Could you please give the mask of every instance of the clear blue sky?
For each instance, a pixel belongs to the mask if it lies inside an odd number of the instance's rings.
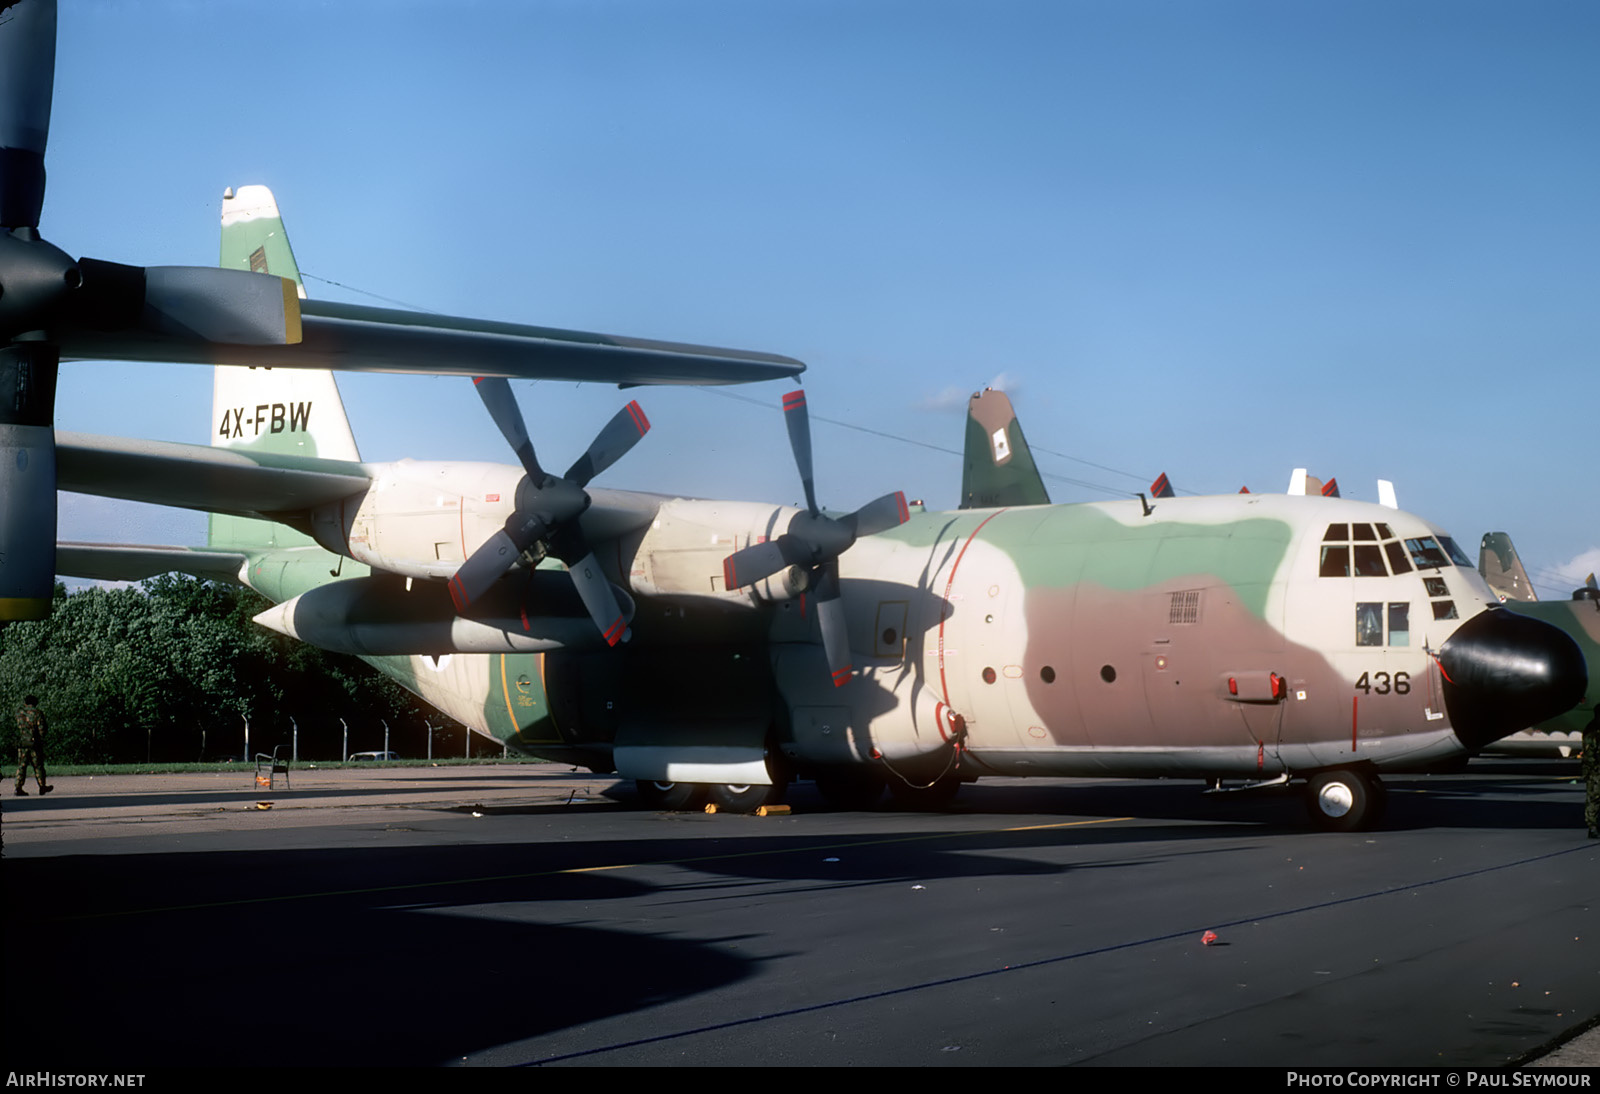
[[[1584,2],[1140,0],[957,3],[932,0],[541,0],[450,3],[64,2],[43,230],[69,252],[140,264],[213,264],[222,188],[264,182],[276,192],[311,295],[525,322],[779,352],[805,360],[812,413],[934,445],[936,449],[816,422],[821,500],[842,509],[896,488],[944,507],[957,498],[965,394],[1003,376],[1033,445],[1117,470],[1042,455],[1050,486],[1057,501],[1095,500],[1142,488],[1163,469],[1187,491],[1283,490],[1295,465],[1338,479],[1346,496],[1375,499],[1377,477],[1395,480],[1402,504],[1472,544],[1489,528],[1511,531],[1544,596],[1561,596],[1600,560],[1595,434],[1600,311],[1600,5]],[[778,501],[799,499],[774,384],[733,390],[767,407],[701,391],[637,391],[655,429],[600,485]],[[341,382],[363,456],[511,460],[466,380],[359,376]],[[208,442],[210,376],[195,367],[79,363],[65,368],[56,417],[62,429]],[[544,462],[563,467],[626,397],[603,385],[515,384]],[[202,536],[202,520],[64,499],[62,536],[168,542]]]

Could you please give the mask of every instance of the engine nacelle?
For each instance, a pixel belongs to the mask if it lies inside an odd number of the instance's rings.
[[[570,614],[571,584],[559,570],[539,571],[514,590],[496,590],[475,604],[472,618],[457,615],[444,584],[417,580],[408,590],[405,581],[387,576],[349,579],[320,586],[273,607],[254,618],[260,625],[328,650],[367,656],[406,655],[440,656],[455,653],[533,653],[564,649],[604,648],[603,640],[586,614]],[[534,604],[552,604],[564,609],[558,614],[530,613],[520,601],[524,597]],[[635,606],[626,593],[613,587],[626,617],[631,620]]]

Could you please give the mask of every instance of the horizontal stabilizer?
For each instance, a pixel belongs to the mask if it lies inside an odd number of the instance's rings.
[[[248,559],[241,553],[174,546],[158,546],[61,542],[56,545],[56,573],[61,576],[104,581],[136,581],[172,572],[236,582]]]
[[[273,514],[301,511],[362,492],[371,478],[361,463],[165,442],[57,432],[58,485],[61,490],[199,510],[270,519]]]

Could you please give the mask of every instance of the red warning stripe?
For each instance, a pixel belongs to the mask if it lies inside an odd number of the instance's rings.
[[[806,402],[804,389],[800,389],[795,391],[787,393],[783,396],[782,402],[783,408],[786,413],[792,410],[804,407]]]
[[[631,401],[626,408],[638,431],[641,436],[649,431],[650,425],[645,415],[637,401]]]
[[[449,580],[447,585],[453,604],[458,612],[462,611],[469,605],[464,587],[458,575],[454,575]]]
[[[833,672],[832,676],[835,687],[841,687],[845,685],[851,677],[853,665],[847,665]]]
[[[625,628],[625,619],[620,615],[615,622],[604,632],[604,637],[609,646],[615,646],[621,638]]]
[[[724,569],[725,589],[732,590],[738,588],[739,586],[735,573],[734,556],[730,555],[724,560]]]

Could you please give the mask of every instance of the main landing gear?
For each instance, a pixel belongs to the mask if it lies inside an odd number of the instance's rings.
[[[707,784],[664,782],[649,780],[637,780],[636,785],[641,804],[647,809],[672,812],[699,810],[708,800],[716,805],[719,811],[738,813],[753,813],[763,806],[781,802],[787,790],[787,780],[775,779],[772,785],[742,784]]]
[[[1312,824],[1324,830],[1346,832],[1370,829],[1381,821],[1386,803],[1386,791],[1376,775],[1359,769],[1334,769],[1317,773],[1309,778],[1306,789],[1306,804]]]

